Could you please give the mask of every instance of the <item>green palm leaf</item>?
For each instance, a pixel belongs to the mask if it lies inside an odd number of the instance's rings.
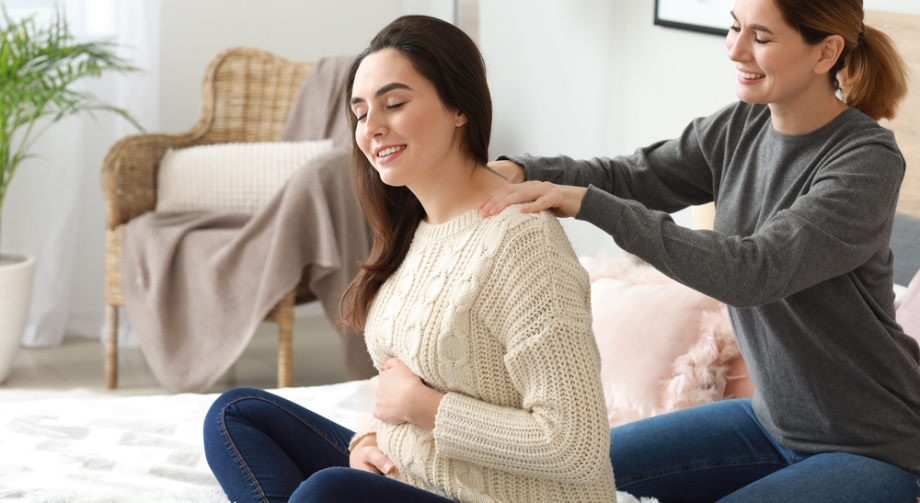
[[[51,23],[41,25],[34,16],[18,20],[12,19],[0,0],[2,16],[0,23],[0,213],[11,180],[22,161],[33,156],[31,149],[35,141],[53,124],[68,116],[84,112],[105,111],[120,115],[141,131],[142,127],[126,110],[109,105],[92,94],[71,89],[74,83],[86,77],[98,77],[105,73],[125,73],[139,70],[115,54],[116,44],[104,41],[83,42],[77,40],[71,35],[63,12],[59,9]],[[36,125],[40,120],[43,125],[36,130]]]

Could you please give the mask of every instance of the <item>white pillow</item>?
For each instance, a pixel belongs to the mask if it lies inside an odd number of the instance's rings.
[[[203,210],[236,212],[252,214],[262,208],[282,187],[296,170],[312,159],[332,150],[334,142],[330,139],[312,141],[283,142],[231,143],[198,146],[181,149],[168,149],[162,158],[159,165],[156,211],[190,211]]]

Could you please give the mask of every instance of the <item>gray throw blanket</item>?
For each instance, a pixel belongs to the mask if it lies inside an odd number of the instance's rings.
[[[280,140],[287,141],[320,140],[331,138],[336,146],[352,147],[352,133],[347,120],[347,114],[351,112],[344,105],[344,91],[347,71],[356,57],[351,55],[343,55],[320,59],[307,76],[302,84],[282,131]]]
[[[128,222],[123,249],[123,290],[127,312],[147,361],[159,382],[170,392],[205,392],[232,366],[248,344],[257,326],[278,301],[299,283],[302,272],[309,272],[309,289],[321,301],[327,317],[338,327],[344,339],[346,371],[349,378],[364,378],[375,374],[361,335],[338,326],[340,297],[370,250],[371,231],[353,195],[348,178],[352,144],[341,97],[342,76],[352,57],[322,59],[306,77],[282,135],[283,140],[321,139],[333,135],[338,148],[297,170],[282,190],[256,215],[213,212],[147,213]]]

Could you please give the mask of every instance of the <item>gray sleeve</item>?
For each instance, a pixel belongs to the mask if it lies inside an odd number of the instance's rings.
[[[904,170],[903,158],[897,150],[887,145],[875,144],[854,147],[820,170],[810,185],[807,193],[797,197],[790,207],[777,212],[749,235],[726,235],[711,231],[686,229],[675,224],[668,214],[647,209],[642,204],[609,194],[595,186],[589,188],[577,218],[590,222],[610,234],[621,248],[642,258],[672,278],[735,307],[756,306],[779,300],[825,280],[848,273],[868,261],[876,253],[887,253],[893,211]],[[732,208],[720,207],[716,211],[732,211]]]
[[[556,157],[508,156],[502,157],[524,165],[527,180],[546,181],[558,184],[586,187],[592,185],[609,194],[639,202],[650,209],[671,212],[691,206],[713,201],[715,181],[723,162],[727,134],[732,127],[742,128],[745,115],[729,106],[711,116],[692,121],[678,138],[653,144],[639,149],[632,155],[607,158],[601,157],[584,160],[577,160],[563,156]]]

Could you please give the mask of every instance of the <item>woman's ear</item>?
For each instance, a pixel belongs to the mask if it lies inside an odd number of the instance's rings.
[[[455,113],[455,127],[460,127],[466,124],[468,121],[467,117],[462,113],[458,111],[458,112]]]
[[[842,36],[838,35],[830,35],[823,40],[820,46],[821,50],[814,71],[818,74],[823,74],[829,72],[836,64],[845,47],[845,42]]]

